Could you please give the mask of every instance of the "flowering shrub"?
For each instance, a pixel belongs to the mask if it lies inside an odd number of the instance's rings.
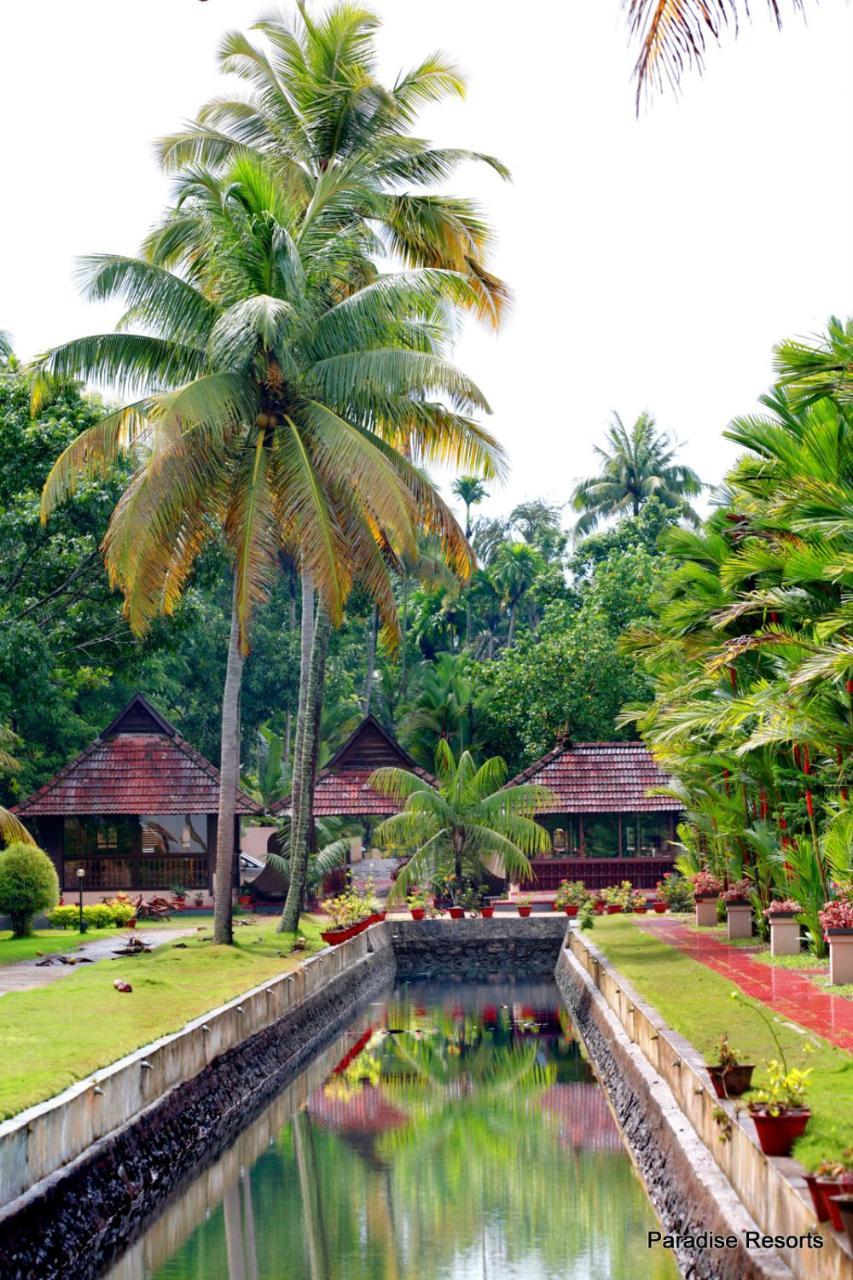
[[[586,889],[582,881],[571,882],[564,879],[559,886],[555,898],[555,906],[558,910],[563,909],[567,906],[576,906],[580,907],[592,900],[592,896]]]
[[[778,914],[800,913],[803,909],[800,903],[792,899],[785,899],[787,900],[772,901],[763,913],[768,918]]]
[[[837,898],[829,901],[819,913],[820,923],[824,932],[834,929],[853,929],[853,901]]]
[[[693,878],[693,891],[694,897],[713,896],[719,896],[722,891],[722,884],[720,880],[710,872],[704,871],[699,871]]]
[[[360,922],[375,913],[377,904],[372,892],[372,882],[368,882],[361,893],[351,889],[335,897],[323,900],[322,908],[330,917],[335,928],[346,928]]]
[[[660,897],[673,912],[690,912],[693,908],[693,889],[690,881],[677,872],[673,871],[666,874],[657,885],[657,891]]]
[[[752,890],[752,882],[746,877],[731,884],[723,893],[723,898],[726,903],[731,903],[749,899],[750,894]]]

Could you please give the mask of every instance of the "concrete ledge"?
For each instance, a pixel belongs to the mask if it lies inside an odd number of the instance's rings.
[[[851,1280],[851,1260],[847,1242],[838,1237],[828,1224],[817,1223],[802,1175],[802,1168],[794,1160],[766,1157],[760,1150],[751,1119],[737,1115],[735,1104],[717,1099],[699,1052],[666,1024],[659,1013],[645,1001],[588,938],[572,928],[568,942],[574,962],[583,970],[626,1036],[674,1097],[680,1110],[762,1232],[774,1236],[803,1236],[810,1232],[823,1236],[823,1249],[780,1249],[779,1254],[792,1274],[805,1280]],[[723,1130],[713,1113],[725,1112],[731,1125],[730,1141],[722,1141]],[[568,954],[562,953],[558,973],[558,985],[568,963]]]
[[[300,968],[274,978],[191,1021],[179,1031],[146,1045],[48,1100],[34,1106],[0,1124],[0,1208],[90,1149],[96,1142],[133,1119],[170,1090],[196,1077],[221,1055],[280,1019],[368,954],[376,945],[369,938],[386,930],[384,925],[377,925],[345,943],[310,957]]]

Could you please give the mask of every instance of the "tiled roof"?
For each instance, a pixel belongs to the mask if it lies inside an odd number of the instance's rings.
[[[314,796],[314,817],[357,816],[383,818],[400,811],[403,806],[378,793],[368,785],[368,779],[375,770],[382,767],[404,768],[433,784],[435,780],[417,764],[373,716],[367,716],[317,775]],[[291,800],[287,797],[273,806],[273,812],[284,813],[289,812]]]
[[[197,751],[143,699],[137,696],[111,725],[95,741],[15,810],[23,816],[133,814],[188,814],[214,813],[218,810],[219,771]],[[261,808],[244,793],[237,791],[237,813],[258,814]]]
[[[642,742],[604,742],[559,745],[517,776],[508,784],[532,783],[548,787],[555,800],[539,812],[548,813],[678,812],[682,806],[674,798],[649,794],[653,789],[667,786],[670,780],[654,759],[647,747]]]

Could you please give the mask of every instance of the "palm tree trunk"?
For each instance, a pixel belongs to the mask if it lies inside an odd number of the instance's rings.
[[[278,930],[284,931],[284,919],[287,914],[294,880],[295,853],[299,843],[299,823],[304,815],[303,794],[305,779],[304,757],[306,717],[305,713],[315,626],[315,595],[312,575],[305,571],[302,576],[300,674],[291,788],[290,859],[290,876],[288,894]]]
[[[371,710],[372,690],[374,680],[377,631],[377,610],[374,605],[370,619],[367,640],[367,662],[365,684],[365,690],[363,702],[363,716],[368,716]]]
[[[239,782],[240,746],[240,693],[244,660],[240,649],[236,583],[236,578],[232,599],[232,612],[221,718],[220,782],[214,888],[215,892],[214,942],[218,944],[231,944],[233,935],[232,918],[233,903],[232,894],[235,854],[235,822],[236,794]]]
[[[507,637],[507,646],[512,647],[514,639],[514,634],[516,615],[517,603],[513,602],[510,608],[509,619],[509,623]]]
[[[308,862],[314,839],[313,825],[313,799],[318,755],[326,660],[330,633],[330,622],[321,604],[317,610],[305,691],[302,733],[297,735],[297,757],[295,761],[291,834],[290,878],[288,893],[279,927],[279,932],[294,932],[298,926],[306,886]]]

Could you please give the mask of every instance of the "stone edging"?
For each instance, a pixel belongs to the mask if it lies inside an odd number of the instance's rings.
[[[809,1231],[823,1235],[823,1249],[781,1249],[774,1256],[784,1260],[785,1270],[803,1280],[850,1280],[850,1255],[827,1224],[818,1224],[807,1196],[801,1167],[794,1159],[768,1158],[760,1150],[750,1118],[737,1115],[735,1104],[716,1098],[700,1054],[688,1041],[666,1025],[660,1014],[640,997],[633,986],[587,938],[573,928],[558,965],[557,984],[577,986],[580,973],[603,1004],[633,1054],[639,1054],[660,1082],[656,1089],[666,1088],[734,1192],[744,1209],[768,1236],[805,1236]],[[731,1124],[730,1141],[721,1142],[721,1129],[713,1114],[725,1111]],[[619,1116],[626,1131],[631,1121]],[[746,1270],[736,1270],[734,1275],[748,1275]],[[603,1010],[599,1009],[596,1021],[600,1023]],[[569,981],[570,970],[578,971]],[[752,1260],[759,1254],[750,1250]]]
[[[299,968],[278,976],[187,1023],[180,1031],[163,1037],[101,1069],[47,1101],[37,1104],[0,1124],[0,1209],[80,1156],[101,1139],[125,1125],[174,1088],[196,1077],[220,1056],[270,1026],[372,952],[391,945],[385,929],[378,925],[347,942],[320,952],[306,960]]]

